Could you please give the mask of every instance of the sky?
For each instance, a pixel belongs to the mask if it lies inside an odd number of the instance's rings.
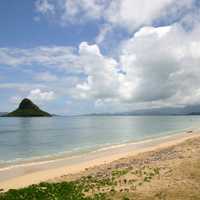
[[[24,98],[29,98],[43,109],[52,113],[72,115],[77,114],[131,111],[141,109],[169,107],[181,107],[199,104],[200,98],[200,0],[194,0],[82,0],[19,0],[0,0],[0,111],[10,111],[16,108],[20,101]]]

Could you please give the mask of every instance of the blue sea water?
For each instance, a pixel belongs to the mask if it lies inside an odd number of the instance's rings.
[[[82,117],[63,117],[41,118],[0,118],[0,164],[11,161],[33,159],[33,158],[59,154],[68,152],[70,154],[97,149],[110,145],[118,144],[143,140],[149,138],[154,138],[176,133],[191,128],[200,128],[200,116],[94,116],[84,116]]]

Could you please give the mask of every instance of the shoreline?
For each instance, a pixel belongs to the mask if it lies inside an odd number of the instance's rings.
[[[47,155],[41,156],[37,156],[30,158],[18,159],[14,160],[2,161],[2,163],[0,163],[0,172],[5,170],[8,169],[19,167],[23,167],[24,166],[42,164],[54,162],[70,158],[74,158],[78,156],[78,157],[89,153],[94,153],[99,151],[117,148],[121,146],[132,145],[142,143],[149,141],[157,140],[167,138],[173,136],[179,135],[187,132],[194,131],[200,131],[200,128],[194,127],[190,127],[185,129],[173,131],[165,132],[152,136],[141,139],[135,140],[125,141],[121,143],[108,144],[104,145],[100,145],[93,147],[89,147],[85,149],[76,150],[60,152],[61,153],[55,153]],[[1,182],[1,178],[0,176],[0,180]]]
[[[141,153],[155,150],[175,145],[181,143],[186,140],[191,138],[198,137],[200,133],[198,129],[189,130],[188,131],[176,134],[172,134],[170,135],[152,139],[148,139],[143,141],[132,143],[128,143],[117,145],[112,146],[85,154],[60,159],[37,162],[27,163],[19,165],[6,168],[0,169],[0,188],[6,191],[9,189],[16,189],[45,181],[51,180],[60,177],[64,175],[75,174],[85,170],[86,169],[97,166],[110,163],[114,161]]]

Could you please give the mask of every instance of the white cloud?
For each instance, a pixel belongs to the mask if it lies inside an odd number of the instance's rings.
[[[37,11],[42,13],[43,14],[47,14],[51,13],[49,14],[54,14],[55,10],[55,8],[53,4],[52,4],[47,0],[37,0],[35,4],[36,9]]]
[[[31,89],[33,90],[29,90],[28,95],[24,93],[18,93],[14,96],[11,96],[9,100],[9,102],[15,105],[16,106],[18,106],[22,100],[22,99],[26,97],[27,98],[31,99],[33,101],[38,104],[41,104],[46,103],[52,101],[56,99],[56,96],[54,91],[43,91],[40,89]]]
[[[88,76],[86,81],[83,81],[76,86],[76,97],[86,99],[94,99],[97,103],[96,105],[108,104],[123,105],[129,104],[134,106],[141,105],[144,107],[151,106],[178,106],[191,104],[200,101],[199,89],[200,81],[199,75],[200,71],[200,41],[198,37],[199,29],[198,27],[190,33],[185,31],[177,23],[171,26],[154,28],[155,27],[144,27],[135,33],[133,37],[123,42],[120,47],[120,53],[119,62],[113,58],[102,55],[97,45],[90,45],[84,42],[80,46],[80,59],[83,65],[85,74]]]
[[[27,92],[34,89],[35,88],[39,88],[44,89],[48,88],[48,87],[42,84],[26,83],[7,83],[5,82],[0,84],[0,89],[4,90],[2,89],[9,90],[7,89],[12,90],[13,90],[17,91],[21,93]]]
[[[136,38],[139,37],[143,37],[147,36],[147,37],[152,35],[152,36],[156,35],[160,38],[161,38],[169,32],[171,28],[171,26],[167,26],[165,27],[160,27],[156,28],[152,27],[142,27],[139,31],[134,34],[135,39]]]
[[[165,101],[174,104],[185,104],[185,98],[190,100],[192,102],[195,95],[199,90],[200,79],[197,74],[200,73],[199,62],[200,57],[199,50],[200,41],[197,37],[196,31],[187,34],[179,25],[174,25],[170,27],[155,28],[151,27],[143,28],[139,31],[130,39],[123,43],[121,50],[122,51],[121,58],[121,63],[126,73],[122,85],[126,83],[128,90],[123,86],[123,92],[128,96],[130,101],[143,102],[156,102],[161,104]],[[130,91],[132,91],[132,95],[130,95]]]
[[[103,12],[104,4],[103,5],[102,1],[96,0],[89,0],[91,1],[85,0],[65,0],[65,4],[64,2],[65,8],[65,12],[62,19],[67,20],[70,18],[70,19],[74,19],[81,14],[82,14],[83,17],[88,18],[99,18],[101,15],[102,10]]]
[[[36,10],[41,14],[49,16],[49,14],[53,15],[56,18],[58,18],[58,22],[62,24],[79,22],[83,22],[85,20],[98,19],[102,17],[102,13],[104,9],[106,4],[106,0],[56,0],[58,1],[50,0],[37,0],[35,4]]]
[[[98,46],[96,45],[88,45],[88,43],[86,42],[82,42],[79,46],[79,51],[80,55],[87,55],[85,56],[89,55],[92,56],[92,55],[101,57],[101,54]]]
[[[35,65],[46,66],[53,66],[70,70],[71,68],[75,69],[76,65],[72,65],[77,59],[73,48],[66,46],[46,46],[48,47],[42,46],[44,47],[39,47],[26,49],[12,48],[0,48],[0,64],[2,65],[15,66],[22,66],[26,65],[27,66],[35,64]],[[77,70],[79,70],[78,67]]]
[[[26,97],[34,101],[38,102],[51,101],[55,99],[56,97],[55,93],[53,92],[55,91],[42,91],[39,89],[33,89],[35,90],[31,90],[28,96]]]
[[[106,57],[102,55],[97,45],[89,45],[88,43],[84,42],[80,44],[79,49],[79,54],[80,52],[79,58],[83,66],[84,71],[87,76],[87,80],[81,83],[76,85],[75,95],[79,98],[86,98],[84,99],[90,98],[95,99],[104,98],[108,99],[109,98],[113,98],[113,96],[117,95],[118,82],[117,81],[118,76],[117,69],[117,62],[112,58]]]
[[[131,30],[145,24],[151,24],[153,20],[154,20],[159,17],[162,13],[164,8],[174,1],[172,0],[155,0],[151,1],[147,0],[118,0],[116,1],[112,1],[111,5],[107,11],[107,18],[111,23],[119,25],[127,28]]]
[[[55,98],[55,93],[52,91],[56,91],[56,95],[70,95],[79,100],[93,100],[98,105],[116,105],[117,108],[121,105],[130,105],[135,107],[140,106],[146,107],[151,106],[165,106],[186,105],[199,102],[200,98],[200,80],[199,76],[200,72],[200,38],[199,40],[200,27],[196,26],[192,31],[186,31],[178,24],[174,24],[169,26],[155,28],[150,26],[143,27],[133,34],[131,38],[123,41],[118,47],[119,55],[114,57],[104,55],[97,44],[90,44],[86,42],[82,42],[77,49],[69,50],[69,47],[55,47],[51,48],[47,47],[31,49],[32,50],[20,49],[16,50],[8,49],[0,49],[0,62],[9,65],[14,66],[22,64],[31,65],[38,64],[46,66],[53,65],[55,70],[60,67],[71,70],[71,72],[76,72],[78,68],[84,74],[78,75],[72,79],[64,80],[60,78],[56,82],[56,76],[47,71],[38,75],[37,80],[49,81],[48,86],[40,85],[36,86],[15,84],[1,84],[0,88],[13,88],[20,89],[24,88],[25,92],[32,90],[28,96],[37,100],[51,100]],[[9,57],[8,61],[5,57]]]
[[[180,15],[184,15],[186,9],[189,13],[193,6],[194,0],[183,0],[179,1],[173,0],[117,0],[56,0],[58,1],[50,0],[36,0],[36,9],[42,13],[42,14],[46,15],[47,11],[54,11],[54,17],[57,18],[59,23],[64,24],[71,23],[84,22],[90,20],[96,20],[103,19],[107,24],[111,24],[114,26],[118,26],[123,27],[128,30],[132,32],[137,28],[141,26],[147,25],[151,25],[156,20],[160,18],[169,18],[177,17]],[[100,33],[105,34],[105,27]],[[44,6],[39,6],[39,10],[37,4]]]

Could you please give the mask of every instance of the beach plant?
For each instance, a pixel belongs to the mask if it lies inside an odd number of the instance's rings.
[[[129,169],[123,169],[119,170],[120,169],[116,170],[113,170],[112,172],[112,176],[116,178],[127,174],[129,171]]]
[[[125,197],[124,195],[123,200],[129,200],[129,199],[126,195]]]
[[[0,194],[0,200],[105,200],[105,195],[100,193],[95,194],[93,197],[86,197],[83,191],[84,188],[74,182],[63,182],[61,183],[42,183],[38,185],[33,185],[26,188],[21,189],[17,190],[9,190],[8,192]]]

